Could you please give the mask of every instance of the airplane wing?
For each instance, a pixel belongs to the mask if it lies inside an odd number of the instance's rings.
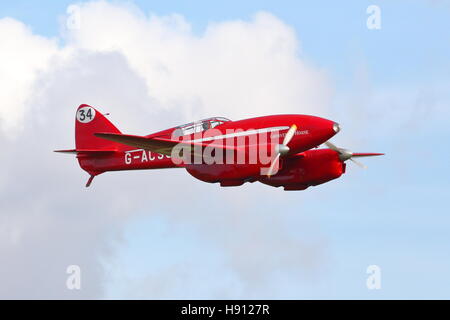
[[[225,149],[230,149],[235,150],[236,148],[228,146],[224,146],[223,144],[207,143],[184,141],[180,141],[162,138],[155,137],[151,138],[147,137],[131,135],[111,133],[94,133],[95,136],[108,140],[116,142],[141,149],[148,150],[161,154],[170,156],[174,147],[178,145],[185,147],[183,150],[189,149],[191,154],[195,155],[196,150],[200,149],[201,153],[201,148],[206,147]]]

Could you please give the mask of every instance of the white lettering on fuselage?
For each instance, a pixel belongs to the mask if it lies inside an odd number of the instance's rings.
[[[141,163],[145,163],[151,161],[155,161],[156,159],[161,160],[165,158],[170,158],[170,156],[156,153],[155,152],[147,151],[142,149],[139,149],[135,150],[125,151],[124,158],[124,160],[125,164],[129,165],[136,162]]]
[[[303,130],[301,131],[297,130],[296,132],[295,130],[294,136],[301,135],[305,135],[309,134],[309,130]],[[286,133],[281,133],[277,135],[276,134],[272,137],[274,138],[280,137],[282,138],[286,136]]]

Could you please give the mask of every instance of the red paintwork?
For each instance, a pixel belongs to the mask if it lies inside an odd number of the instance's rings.
[[[114,133],[120,135],[120,131],[103,115],[95,109],[87,105],[82,105],[78,108],[75,127],[76,149],[60,151],[76,153],[80,166],[92,176],[88,184],[92,181],[92,177],[107,171],[153,169],[183,167],[194,177],[206,182],[219,183],[223,186],[236,186],[248,182],[258,181],[276,187],[283,186],[285,190],[300,190],[338,178],[345,172],[345,164],[339,158],[337,152],[329,149],[310,150],[327,141],[337,133],[333,127],[335,123],[329,120],[313,116],[292,114],[288,115],[276,115],[224,122],[214,128],[203,132],[206,137],[210,131],[215,137],[219,134],[225,135],[230,129],[253,130],[276,127],[287,127],[280,131],[280,137],[268,147],[272,148],[283,141],[283,136],[292,125],[297,125],[296,134],[289,143],[289,153],[283,157],[280,163],[281,167],[278,173],[269,178],[260,174],[262,163],[248,164],[185,164],[175,165],[170,156],[140,149],[94,136],[95,133]],[[249,144],[256,142],[256,135],[244,139],[228,138],[213,141],[228,145],[239,140],[237,150],[248,155]],[[144,137],[150,139],[173,139],[172,135],[178,127],[173,127]],[[79,120],[81,109],[86,110],[92,108],[95,112],[95,116],[91,121],[84,123]],[[196,139],[196,134],[181,138]]]
[[[305,152],[284,160],[283,167],[274,177],[258,179],[260,182],[277,187],[284,186],[284,190],[303,190],[310,186],[321,184],[340,177],[345,171],[346,164],[339,160],[338,154],[334,151],[329,149],[319,149],[315,150],[309,150]]]

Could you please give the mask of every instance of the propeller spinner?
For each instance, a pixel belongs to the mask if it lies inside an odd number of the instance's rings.
[[[345,161],[350,160],[359,166],[365,169],[368,166],[366,166],[360,162],[355,160],[356,159],[352,159],[356,157],[361,157],[378,156],[385,155],[382,153],[354,153],[351,151],[347,149],[340,148],[336,146],[332,143],[328,141],[324,144],[330,149],[336,151],[339,155],[339,159],[344,162]]]
[[[289,149],[288,144],[294,136],[295,133],[297,129],[297,127],[294,123],[289,129],[286,134],[286,135],[283,140],[282,144],[277,145],[275,150],[276,150],[277,155],[276,156],[272,162],[270,167],[266,175],[270,178],[274,173],[274,172],[278,171],[279,165],[279,160],[282,155],[286,155],[291,150]]]

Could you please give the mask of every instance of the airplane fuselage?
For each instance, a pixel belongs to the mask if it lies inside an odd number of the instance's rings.
[[[91,175],[87,187],[95,176],[108,171],[174,168],[183,168],[194,177],[205,182],[218,183],[222,186],[237,186],[247,182],[258,181],[274,187],[282,187],[286,190],[300,190],[338,178],[345,172],[345,161],[349,159],[358,164],[353,158],[380,155],[373,153],[353,153],[348,150],[336,147],[328,140],[339,132],[339,124],[316,116],[293,114],[264,116],[235,121],[220,117],[210,118],[167,129],[144,136],[137,136],[121,133],[106,117],[93,107],[82,104],[77,111],[75,126],[76,149],[57,151],[76,154],[81,167]],[[330,149],[313,149],[324,143],[328,145]]]

